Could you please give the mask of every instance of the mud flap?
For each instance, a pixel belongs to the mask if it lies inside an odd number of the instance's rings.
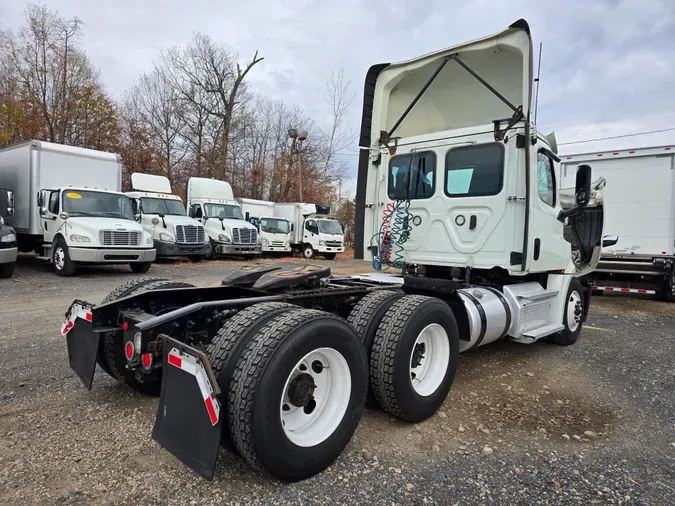
[[[152,436],[155,441],[192,469],[205,478],[211,480],[213,476],[220,444],[222,425],[220,414],[220,404],[217,398],[220,392],[206,355],[198,350],[166,336],[160,336],[164,347],[162,387]]]
[[[82,381],[87,390],[91,390],[96,366],[100,335],[92,329],[92,305],[82,301],[75,301],[68,310],[61,332],[66,338],[69,362],[70,366]]]

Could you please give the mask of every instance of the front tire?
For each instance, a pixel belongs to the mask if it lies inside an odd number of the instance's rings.
[[[150,270],[152,263],[150,262],[139,262],[135,263],[131,263],[130,266],[131,270],[135,273],[142,274],[146,273]]]
[[[310,245],[305,245],[305,246],[302,251],[302,254],[305,259],[310,259],[314,257],[314,250],[312,246]]]
[[[556,344],[564,346],[568,346],[574,344],[578,339],[582,328],[584,317],[584,292],[581,284],[578,280],[573,278],[570,283],[565,301],[563,319],[564,329],[559,333],[552,336],[552,341]]]
[[[313,310],[297,310],[282,314],[267,322],[249,342],[237,364],[228,393],[228,423],[232,439],[239,453],[252,466],[287,481],[301,480],[321,472],[339,456],[351,438],[360,418],[364,406],[367,386],[367,361],[362,344],[353,330],[344,320],[325,312]]]
[[[376,332],[370,357],[370,379],[373,393],[379,405],[386,411],[404,420],[415,422],[420,422],[432,416],[444,402],[454,379],[457,367],[459,350],[459,333],[455,317],[449,305],[437,298],[415,295],[409,295],[398,300],[387,310]]]
[[[12,263],[6,263],[1,265],[0,268],[0,278],[10,278],[12,275],[14,271],[15,266],[15,262],[10,262]]]
[[[52,248],[52,261],[57,275],[65,277],[73,276],[77,269],[77,265],[70,258],[68,250],[68,247],[63,239],[58,239]]]

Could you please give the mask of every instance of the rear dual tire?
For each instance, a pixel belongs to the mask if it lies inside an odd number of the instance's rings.
[[[331,464],[345,448],[358,424],[364,406],[367,384],[367,362],[363,346],[352,328],[344,320],[323,311],[298,309],[284,312],[268,319],[256,332],[251,332],[234,369],[227,392],[226,419],[230,436],[239,454],[252,466],[287,481],[301,480],[319,473]]]

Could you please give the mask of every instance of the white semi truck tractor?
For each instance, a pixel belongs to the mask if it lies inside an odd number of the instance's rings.
[[[330,215],[330,207],[304,203],[276,203],[274,209],[275,215],[287,219],[292,223],[291,244],[294,250],[302,254],[308,260],[318,254],[329,260],[333,260],[338,253],[344,252],[344,233],[340,224],[335,218]]]
[[[152,437],[202,476],[212,479],[221,443],[234,448],[247,463],[280,479],[294,481],[322,472],[341,453],[354,433],[368,395],[393,417],[416,424],[434,415],[444,402],[454,380],[460,353],[505,338],[525,345],[544,340],[568,346],[578,341],[588,312],[590,287],[586,277],[601,256],[603,224],[602,181],[592,183],[590,165],[579,165],[572,190],[558,191],[559,161],[552,139],[538,134],[532,121],[532,41],[528,24],[521,19],[499,33],[400,63],[375,65],[366,75],[357,199],[357,257],[369,259],[379,272],[358,276],[334,276],[325,264],[271,263],[248,265],[228,275],[219,287],[192,287],[166,280],[145,281],[121,287],[98,306],[74,300],[63,326],[72,366],[87,387],[91,388],[98,344],[104,339],[111,349],[126,350],[127,363],[122,380],[136,390],[162,389]],[[565,240],[564,226],[570,226],[571,240]]]
[[[133,173],[131,177],[132,191],[127,193],[131,200],[136,220],[140,222],[144,229],[152,235],[158,257],[187,257],[193,260],[197,261],[210,254],[211,246],[203,225],[196,220],[187,216],[185,207],[180,197],[172,193],[170,182],[167,177],[138,173]]]
[[[119,155],[81,148],[33,140],[0,150],[0,186],[14,191],[15,210],[12,223],[16,231],[19,250],[23,252],[35,251],[40,259],[50,262],[59,276],[74,275],[79,264],[129,264],[133,272],[146,273],[157,255],[152,238],[135,220],[130,199],[120,191],[122,167]]]
[[[210,259],[219,256],[243,256],[250,259],[261,254],[261,243],[257,228],[245,220],[241,207],[235,200],[230,183],[214,179],[193,177],[188,180],[187,193],[188,215],[203,224],[210,241]]]
[[[286,254],[291,253],[291,237],[293,226],[291,222],[284,218],[278,217],[274,215],[275,202],[243,198],[237,198],[236,200],[239,204],[246,220],[258,228],[259,235],[263,254]]]

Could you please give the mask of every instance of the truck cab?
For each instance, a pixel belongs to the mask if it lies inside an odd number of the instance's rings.
[[[153,243],[159,257],[187,257],[194,260],[198,260],[210,254],[210,242],[202,224],[196,220],[187,216],[184,204],[179,196],[172,194],[169,180],[165,177],[138,173],[133,173],[131,177],[133,191],[126,193],[131,200],[135,218],[142,226],[145,231],[152,235]]]
[[[252,224],[257,228],[261,243],[262,249],[262,253],[274,254],[279,253],[289,253],[292,251],[291,244],[291,234],[293,227],[292,223],[286,219],[274,215],[274,202],[253,199],[241,198],[235,199],[240,205],[246,220]]]
[[[240,206],[234,199],[232,189],[229,183],[214,179],[193,177],[188,180],[187,198],[188,208],[187,212],[190,217],[202,223],[210,240],[210,254],[212,258],[222,255],[252,257],[261,254],[262,247],[257,227],[246,221]]]
[[[14,195],[12,190],[0,188],[0,278],[9,278],[13,273],[18,252],[17,243],[17,237],[14,229],[9,223],[14,213]]]
[[[336,254],[344,252],[344,234],[341,224],[337,220],[326,214],[320,214],[315,213],[305,216],[303,234],[303,246],[302,253],[305,258],[311,258],[317,253],[323,255],[326,259],[331,260],[335,258]]]
[[[58,275],[67,276],[74,274],[78,264],[113,264],[128,263],[134,273],[144,273],[148,271],[156,256],[152,238],[134,219],[131,201],[125,193],[86,187],[67,187],[41,189],[38,203],[42,226],[45,255],[41,258],[51,260]]]

